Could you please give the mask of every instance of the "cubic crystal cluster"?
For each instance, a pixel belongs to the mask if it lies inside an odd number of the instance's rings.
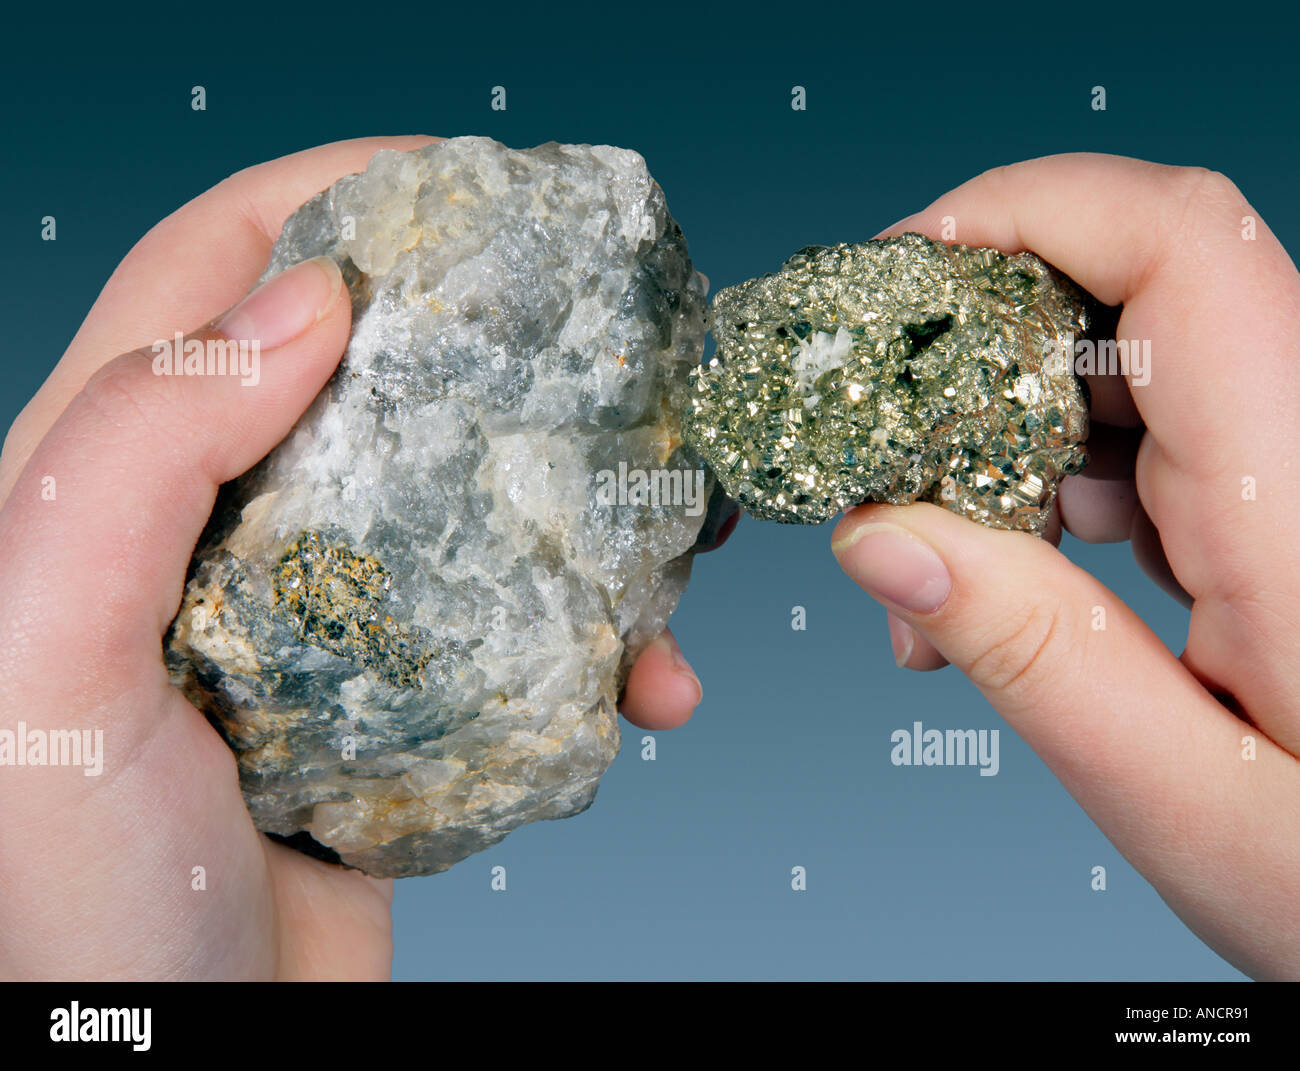
[[[616,703],[629,660],[662,629],[687,580],[696,539],[722,515],[715,499],[706,516],[707,478],[680,437],[689,372],[702,358],[705,301],[682,235],[640,156],[619,148],[551,144],[516,152],[485,138],[467,136],[408,153],[379,152],[365,173],[345,178],[301,208],[285,225],[266,276],[312,256],[330,255],[342,266],[352,297],[355,324],[340,368],[290,435],[264,462],[222,491],[167,643],[171,677],[235,748],[246,801],[257,826],[316,854],[386,877],[434,873],[495,842],[523,822],[572,815],[588,806],[618,746]],[[627,500],[601,492],[629,470],[655,486],[696,488],[694,503],[667,495]]]
[[[784,522],[819,523],[860,502],[934,502],[986,525],[1041,534],[1060,478],[1086,463],[1087,407],[1073,364],[1074,341],[1089,329],[1090,299],[1076,285],[1034,256],[936,243],[918,234],[800,251],[780,271],[718,292],[710,313],[718,354],[693,374],[692,402],[683,422],[686,434],[729,494],[755,516]]]

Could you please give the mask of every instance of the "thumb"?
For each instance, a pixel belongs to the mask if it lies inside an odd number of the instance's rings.
[[[210,970],[214,976],[240,976],[250,964],[267,962],[261,935],[273,926],[262,843],[241,803],[233,755],[217,733],[167,682],[160,641],[180,601],[189,559],[220,485],[254,464],[284,437],[336,367],[347,341],[351,309],[339,269],[331,261],[310,261],[278,274],[211,326],[111,360],[89,380],[38,444],[0,512],[0,725],[26,717],[95,732],[101,779],[78,776],[0,776],[3,930],[0,949],[7,963],[35,962],[66,937],[59,920],[95,914],[103,930],[120,936],[110,952],[69,945],[68,962],[92,963],[89,973],[157,977]],[[186,876],[197,857],[217,875],[220,891],[194,898]],[[218,947],[196,960],[194,934],[207,934]],[[241,908],[241,927],[231,926],[231,905]],[[37,921],[26,929],[9,923],[18,918]]]
[[[1133,808],[1194,806],[1206,782],[1239,777],[1241,723],[1218,704],[1142,621],[1099,581],[1067,560],[1053,545],[1027,534],[988,529],[929,503],[906,506],[866,505],[848,512],[833,532],[833,550],[846,573],[970,678],[1011,727],[1034,749],[1109,834],[1129,823]]]
[[[1051,544],[1022,533],[991,530],[931,504],[900,507],[873,505],[853,509],[833,532],[833,551],[848,574],[968,676],[1025,742],[1043,759],[1116,847],[1198,935],[1250,972],[1294,977],[1300,964],[1280,961],[1273,945],[1294,931],[1294,892],[1278,875],[1295,872],[1295,759],[1218,703],[1144,624],[1101,583],[1071,563]],[[1251,913],[1233,909],[1249,901]]]
[[[186,336],[180,334],[110,361],[88,381],[34,451],[0,512],[0,612],[33,597],[44,613],[67,613],[68,621],[48,621],[47,636],[78,635],[118,648],[116,662],[130,663],[126,647],[138,642],[156,658],[158,640],[177,608],[191,552],[212,508],[218,486],[250,467],[282,439],[333,371],[346,344],[351,310],[338,266],[326,258],[299,263],[258,288],[212,326]]]

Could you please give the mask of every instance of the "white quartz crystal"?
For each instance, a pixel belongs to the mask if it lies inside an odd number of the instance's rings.
[[[172,677],[236,748],[247,803],[259,828],[377,875],[433,874],[534,819],[566,817],[587,808],[619,744],[615,702],[631,656],[662,629],[685,584],[704,516],[684,503],[607,504],[596,494],[601,471],[699,469],[676,423],[689,369],[699,363],[704,337],[704,294],[679,229],[639,154],[619,148],[549,144],[520,152],[480,137],[465,136],[409,153],[379,152],[364,174],[349,176],[305,205],[285,225],[266,274],[322,254],[342,264],[353,298],[354,330],[340,369],[285,441],[259,466],[223,491],[167,645]]]

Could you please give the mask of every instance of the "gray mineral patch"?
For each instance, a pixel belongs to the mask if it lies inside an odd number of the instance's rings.
[[[293,431],[263,463],[223,490],[166,647],[170,674],[236,749],[246,801],[258,827],[379,876],[436,873],[530,820],[571,816],[587,807],[618,746],[616,700],[629,659],[662,629],[686,582],[704,511],[685,502],[611,501],[600,494],[600,473],[701,471],[679,434],[688,374],[701,360],[705,299],[680,231],[640,156],[620,148],[549,144],[523,152],[470,136],[407,153],[379,152],[365,173],[344,178],[292,215],[275,247],[267,276],[313,256],[330,255],[343,267],[353,300],[354,328],[340,369]]]

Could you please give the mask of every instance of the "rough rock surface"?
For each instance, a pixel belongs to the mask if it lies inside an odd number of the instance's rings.
[[[245,798],[258,828],[376,875],[434,874],[532,819],[566,817],[587,808],[618,746],[616,698],[631,656],[660,631],[684,587],[705,514],[699,501],[603,494],[599,474],[679,472],[705,480],[679,435],[688,374],[702,357],[704,292],[661,191],[636,153],[612,147],[549,145],[517,152],[484,138],[458,138],[409,153],[380,152],[364,174],[349,176],[302,207],[283,227],[267,276],[314,255],[331,255],[342,265],[353,299],[354,327],[341,367],[288,438],[260,465],[224,490],[200,548],[166,652],[172,677],[236,749]]]
[[[1074,342],[1089,326],[1091,300],[1077,286],[1031,254],[1006,256],[995,250],[942,245],[916,233],[895,238],[802,250],[779,271],[718,292],[710,314],[718,354],[695,374],[691,411],[684,418],[685,437],[698,449],[730,496],[758,518],[817,524],[863,501],[932,501],[987,525],[1041,533],[1060,478],[1086,464],[1087,407],[1073,367]]]

